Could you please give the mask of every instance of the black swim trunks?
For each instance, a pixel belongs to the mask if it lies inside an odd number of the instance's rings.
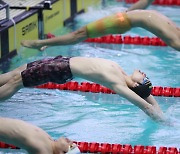
[[[43,84],[48,82],[52,82],[60,84],[66,83],[68,80],[72,80],[73,77],[70,69],[69,62],[70,58],[66,57],[58,56],[54,58],[51,58],[35,61],[31,63],[27,64],[27,69],[22,72],[21,73],[23,83],[24,87],[31,87]]]

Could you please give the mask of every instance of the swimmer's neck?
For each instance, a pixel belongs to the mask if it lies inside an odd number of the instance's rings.
[[[128,75],[124,75],[124,78],[126,83],[129,88],[134,86],[134,82],[135,83],[132,79],[132,76]]]

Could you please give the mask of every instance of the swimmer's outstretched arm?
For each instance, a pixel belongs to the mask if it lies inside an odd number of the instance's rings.
[[[0,118],[0,141],[2,141],[9,144],[12,144],[20,148],[27,150],[29,154],[51,154],[52,152],[51,137],[44,131],[38,127],[35,126],[21,120],[14,119],[8,118]]]
[[[138,1],[129,8],[128,9],[127,11],[130,11],[140,9],[145,9],[155,0],[140,0]]]
[[[163,114],[163,113],[159,105],[155,99],[151,94],[150,96],[145,99],[147,102],[156,108],[158,112]]]
[[[165,119],[163,113],[160,108],[157,104],[157,102],[155,102],[151,96],[148,98],[146,99],[151,102],[152,103],[150,103],[143,99],[139,96],[126,86],[118,85],[114,85],[112,88],[116,93],[122,96],[127,99],[142,110],[150,117],[154,120],[158,122],[165,122]]]

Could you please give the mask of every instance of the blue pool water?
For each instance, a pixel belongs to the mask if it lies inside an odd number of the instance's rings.
[[[175,126],[172,127],[156,123],[148,117],[139,109],[126,100],[117,95],[113,95],[65,91],[41,89],[32,89],[24,88],[10,99],[0,103],[0,117],[9,117],[21,119],[36,125],[42,128],[50,134],[55,139],[61,136],[66,136],[76,141],[99,142],[118,143],[123,144],[140,145],[153,145],[158,147],[163,146],[170,147],[174,146],[180,148],[180,98],[168,97],[155,97],[165,114]],[[125,71],[129,74],[133,72],[133,70],[137,68],[144,71],[149,77],[151,79],[154,86],[161,86],[180,87],[180,53],[169,47],[138,46],[134,45],[101,45],[95,44],[82,43],[72,46],[52,47],[43,52],[38,53],[34,50],[26,49],[22,48],[17,56],[12,59],[10,70],[14,69],[24,63],[50,56],[55,56],[61,54],[65,56],[76,56],[97,57],[106,58],[115,61],[120,64]],[[91,8],[86,14],[79,15],[76,19],[77,23],[74,28],[74,29],[98,18],[126,8],[118,4],[119,6],[115,5],[111,5],[106,8],[106,10],[102,9],[95,10]],[[180,26],[180,8],[174,7],[169,7],[151,6],[150,9],[155,9],[166,15]],[[152,36],[154,35],[140,28],[137,28],[123,35],[131,35]],[[64,28],[56,31],[57,35],[65,32],[68,30]],[[25,153],[24,151],[20,151],[8,150],[9,153]],[[0,154],[6,153],[7,151],[0,150]],[[76,81],[82,82],[84,80],[77,78]],[[24,52],[29,52],[28,56]]]

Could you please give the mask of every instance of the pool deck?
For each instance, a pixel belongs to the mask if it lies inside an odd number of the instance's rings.
[[[44,1],[42,0],[4,0],[4,3],[5,1],[8,5],[9,3],[9,6],[35,6]],[[9,10],[9,18],[13,18],[20,14],[24,12],[24,10],[10,9]],[[4,19],[5,17],[5,10],[1,10],[0,13],[0,19]]]

